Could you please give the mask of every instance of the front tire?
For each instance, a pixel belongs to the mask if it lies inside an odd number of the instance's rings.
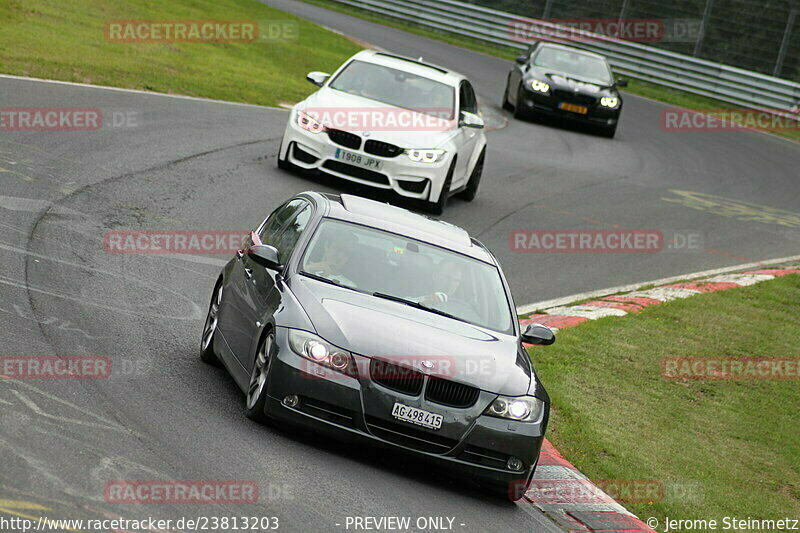
[[[482,175],[484,164],[486,148],[484,147],[476,163],[466,187],[459,195],[459,197],[469,202],[473,201],[476,196]]]
[[[268,394],[266,385],[272,356],[274,352],[275,336],[272,330],[264,336],[259,345],[251,374],[246,397],[245,413],[248,418],[260,423],[268,423],[269,419],[264,411],[265,406]]]
[[[521,84],[518,89],[516,103],[514,107],[514,119],[524,120],[530,118],[530,113],[525,109],[524,104],[524,90]]]
[[[278,168],[284,170],[288,170],[288,171],[292,170],[293,166],[287,159],[281,159],[281,154],[283,150],[281,143],[277,156],[277,164]],[[291,143],[289,146],[289,150],[291,150]],[[287,157],[288,155],[288,149],[287,151]]]
[[[612,125],[614,126],[608,126],[602,127],[599,131],[600,135],[607,138],[614,138],[616,133],[617,128],[617,124]]]
[[[438,199],[436,202],[430,202],[429,207],[432,214],[438,215],[442,215],[449,199],[450,189],[455,168],[456,160],[454,159],[449,169],[444,183]]]
[[[220,361],[214,350],[214,338],[216,334],[219,321],[219,309],[222,298],[222,280],[220,279],[216,284],[209,307],[209,308],[201,339],[201,350],[200,357],[203,362],[210,365],[219,366]]]
[[[502,104],[502,108],[510,111],[514,110],[514,106],[510,103],[508,96],[509,96],[509,80],[507,80],[507,82],[504,93]]]

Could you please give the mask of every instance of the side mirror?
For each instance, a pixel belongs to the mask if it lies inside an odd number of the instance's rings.
[[[543,325],[533,323],[535,324],[529,324],[521,336],[522,342],[529,344],[540,345],[552,345],[555,341],[555,335],[551,329]]]
[[[461,118],[459,122],[459,126],[464,126],[472,128],[480,129],[484,128],[485,124],[484,120],[478,115],[470,112],[462,111],[461,114]]]
[[[526,64],[528,60],[528,56],[524,55],[522,56],[520,56],[516,57],[515,61],[517,64],[524,65]]]
[[[330,76],[331,75],[323,72],[316,71],[312,71],[307,74],[307,81],[308,81],[317,86],[322,87]]]
[[[274,246],[268,245],[258,244],[250,247],[247,251],[248,255],[258,264],[266,268],[274,270],[280,270],[282,266],[279,261],[279,252]]]
[[[618,79],[616,85],[619,87],[627,87],[628,85],[628,84],[627,80],[623,79]]]

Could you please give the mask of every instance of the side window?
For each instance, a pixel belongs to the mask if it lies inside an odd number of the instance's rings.
[[[301,235],[307,226],[312,214],[312,206],[307,203],[299,212],[295,218],[291,220],[279,234],[275,238],[273,244],[279,251],[279,259],[282,263],[288,260],[293,250]]]
[[[470,84],[466,81],[462,81],[460,87],[460,93],[459,97],[460,101],[460,111],[463,111],[471,113],[478,113],[476,97]]]
[[[275,246],[274,240],[278,232],[282,229],[286,222],[292,218],[307,202],[302,199],[293,199],[288,202],[277,209],[269,216],[258,232],[259,237],[263,244],[269,244]]]

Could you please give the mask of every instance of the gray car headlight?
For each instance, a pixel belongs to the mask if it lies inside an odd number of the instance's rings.
[[[435,163],[441,161],[444,157],[447,151],[440,149],[408,149],[404,151],[408,157],[414,162]]]
[[[352,357],[350,353],[329,343],[320,337],[305,331],[294,329],[289,329],[289,343],[292,351],[310,360],[338,371],[345,373],[351,373],[352,366],[351,365]]]
[[[537,398],[529,396],[519,397],[508,397],[500,396],[489,405],[484,414],[490,416],[526,422],[533,422],[538,420],[544,408],[544,402]]]
[[[310,115],[302,111],[297,110],[297,124],[303,129],[315,134],[322,132],[325,128],[323,124]]]

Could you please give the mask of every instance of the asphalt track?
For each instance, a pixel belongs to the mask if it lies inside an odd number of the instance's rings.
[[[4,78],[0,80],[0,107],[94,107],[110,113],[131,110],[137,124],[91,132],[0,132],[0,355],[106,355],[115,363],[111,378],[98,380],[29,380],[0,386],[0,516],[23,515],[75,518],[86,517],[279,516],[282,531],[345,531],[346,516],[454,517],[455,531],[556,531],[555,527],[533,509],[489,499],[409,458],[254,424],[242,417],[242,399],[231,378],[197,361],[197,346],[205,308],[221,256],[110,255],[103,250],[103,235],[110,230],[243,230],[253,228],[283,199],[301,190],[359,191],[339,183],[300,177],[277,170],[274,158],[287,115],[286,111]],[[490,132],[486,171],[476,202],[452,201],[443,218],[470,230],[494,251],[504,266],[519,304],[605,287],[800,253],[798,230],[800,145],[758,133],[667,133],[660,128],[661,104],[628,95],[618,137],[612,141],[574,130],[510,120],[506,128]],[[269,3],[395,52],[416,56],[465,72],[473,79],[483,105],[498,108],[508,62],[299,3],[273,0]],[[508,234],[515,229],[613,229],[653,229],[701,236],[702,247],[649,254],[519,254],[508,249]],[[104,483],[119,479],[250,480],[261,486],[261,503],[254,505],[112,505],[103,500]],[[682,197],[675,190],[715,195],[692,208],[673,201]]]

